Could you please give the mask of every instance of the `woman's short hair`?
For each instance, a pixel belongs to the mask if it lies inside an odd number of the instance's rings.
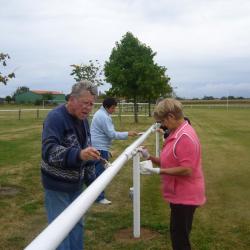
[[[174,115],[177,120],[183,118],[183,110],[181,102],[180,102],[177,100],[171,98],[167,98],[165,99],[164,99],[157,104],[154,111],[154,116],[156,120],[160,121],[167,117],[170,113]]]
[[[103,107],[106,108],[110,108],[112,106],[117,106],[117,100],[115,98],[109,97],[105,99],[104,99],[103,103]]]
[[[82,91],[89,91],[92,95],[97,96],[98,92],[97,90],[97,86],[92,82],[88,80],[84,80],[80,81],[76,83],[72,86],[72,90],[71,91],[70,96],[79,97],[82,93]]]

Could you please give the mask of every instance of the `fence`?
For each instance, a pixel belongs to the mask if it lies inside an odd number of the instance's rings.
[[[133,188],[134,186],[133,195],[133,233],[135,238],[140,237],[140,168],[139,170],[140,157],[137,149],[146,139],[151,133],[155,131],[159,124],[154,124],[135,141],[122,152],[116,160],[112,163],[110,167],[105,170],[103,174],[98,177],[73,203],[69,206],[46,228],[24,249],[27,250],[54,250],[64,239],[75,225],[91,206],[101,192],[102,192],[115,176],[118,172],[129,159],[133,158]],[[156,136],[156,154],[159,155],[159,136],[157,132]]]
[[[228,109],[226,110],[231,109],[248,109],[250,108],[250,104],[243,104],[245,103],[239,104],[228,104],[224,103],[226,104],[187,104],[183,105],[185,109],[186,108],[200,108],[205,109],[203,108],[210,109]]]
[[[47,114],[52,108],[49,108],[39,107],[37,108],[21,108],[9,109],[3,110],[5,109],[0,109],[0,119],[7,119],[5,118],[12,119],[10,118],[21,120],[22,118],[41,119],[39,118],[43,119],[45,118]],[[117,107],[116,112],[111,116],[126,117],[134,116],[134,104],[132,103],[119,103]],[[144,117],[149,116],[149,104],[147,103],[138,103],[137,106],[138,116],[142,116]],[[91,114],[93,115],[93,113],[103,104],[101,103],[95,103],[93,110]],[[152,112],[154,105],[150,105],[150,112]]]
[[[20,121],[23,114],[24,113],[29,113],[28,117],[33,117],[37,119],[41,118],[41,113],[43,113],[42,117],[43,117],[52,109],[41,109],[37,108],[39,109],[14,109],[4,110],[0,110],[0,118],[5,118],[6,116],[7,115],[9,119],[12,115],[15,116]],[[5,113],[6,115],[4,115]]]
[[[0,109],[0,119],[11,119],[11,118],[20,120],[23,118],[40,119],[44,119],[48,112],[53,108],[42,108],[23,108],[9,109],[3,110],[5,109]],[[250,109],[250,104],[245,103],[239,104],[230,104],[226,103],[224,104],[187,104],[183,105],[185,109],[189,109],[189,108],[193,109],[197,108],[198,109],[228,109],[226,110],[233,109]],[[134,116],[134,103],[119,103],[117,107],[116,112],[111,116],[118,117],[130,117]],[[154,104],[150,104],[150,111],[148,103],[138,103],[137,108],[139,118],[140,117],[147,117],[152,112],[154,108]],[[93,108],[92,115],[101,105],[101,103],[95,103],[94,110]]]

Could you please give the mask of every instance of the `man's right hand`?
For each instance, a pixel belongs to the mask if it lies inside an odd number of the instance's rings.
[[[134,131],[128,131],[128,136],[132,136],[133,137],[138,135],[138,132]]]
[[[88,147],[86,148],[81,150],[80,153],[80,159],[85,161],[90,160],[96,160],[100,159],[100,153],[96,148],[92,147]]]

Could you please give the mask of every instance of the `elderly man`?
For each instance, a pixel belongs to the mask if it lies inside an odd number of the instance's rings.
[[[44,122],[42,137],[42,157],[41,170],[42,182],[45,192],[45,205],[49,224],[82,192],[84,182],[95,178],[95,170],[93,160],[100,159],[100,154],[97,149],[91,146],[90,132],[87,117],[92,110],[97,92],[97,87],[90,82],[85,80],[73,85],[67,104],[59,106],[50,112]],[[83,223],[81,219],[75,226],[64,241],[60,245],[57,249],[64,250],[70,250],[83,249]]]

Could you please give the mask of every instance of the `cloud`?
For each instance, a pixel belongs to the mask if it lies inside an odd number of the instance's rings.
[[[166,66],[173,85],[177,87],[176,92],[180,95],[188,92],[190,97],[195,96],[203,96],[207,89],[191,88],[190,86],[201,83],[208,88],[209,84],[216,85],[222,83],[230,87],[240,85],[243,94],[248,93],[242,89],[241,83],[250,84],[249,74],[250,54],[250,33],[245,31],[250,30],[250,2],[246,0],[210,0],[188,0],[176,1],[160,0],[156,1],[130,0],[102,0],[76,0],[71,3],[67,0],[39,1],[25,0],[19,1],[13,0],[3,3],[0,10],[0,28],[3,35],[0,41],[0,47],[2,51],[11,55],[12,59],[9,68],[18,68],[16,73],[17,77],[6,86],[0,86],[0,96],[4,96],[14,91],[16,87],[25,85],[31,88],[44,88],[68,92],[72,83],[73,79],[70,75],[70,64],[87,62],[91,59],[98,59],[102,64],[107,60],[116,41],[119,41],[126,32],[130,31],[144,43],[158,53],[155,59],[160,65]]]

